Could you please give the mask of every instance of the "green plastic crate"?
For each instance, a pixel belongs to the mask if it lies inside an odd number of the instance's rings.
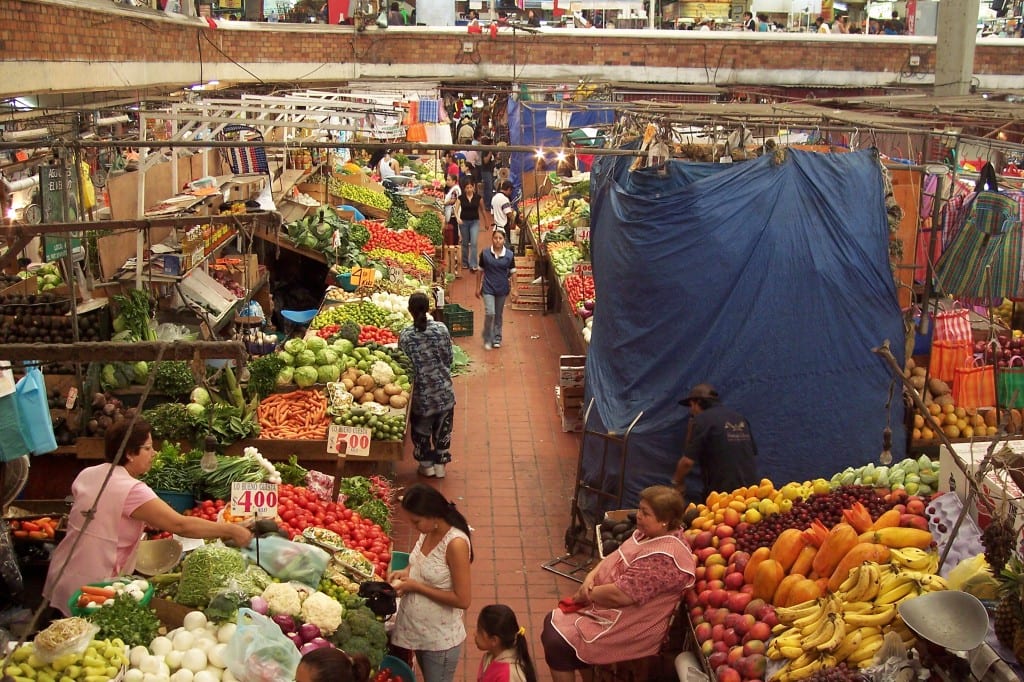
[[[446,304],[443,311],[444,322],[452,337],[473,336],[473,311],[464,308],[457,304]]]

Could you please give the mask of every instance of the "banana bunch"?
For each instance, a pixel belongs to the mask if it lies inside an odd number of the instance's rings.
[[[890,561],[894,564],[903,569],[907,569],[932,574],[937,573],[939,561],[939,556],[937,552],[926,551],[922,549],[914,547],[908,547],[904,548],[890,548]]]
[[[866,562],[852,570],[837,592],[790,607],[776,607],[776,614],[780,622],[773,631],[774,636],[768,645],[766,654],[770,660],[785,661],[783,668],[770,679],[776,682],[793,682],[810,677],[815,671],[844,662],[851,667],[868,667],[881,647],[885,631],[895,631],[907,646],[914,645],[914,635],[900,618],[897,609],[899,603],[922,593],[948,588],[943,577],[925,571],[932,566],[932,557],[925,552],[901,550],[897,565]]]

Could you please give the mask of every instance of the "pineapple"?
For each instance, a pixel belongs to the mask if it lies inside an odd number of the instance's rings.
[[[1018,640],[1021,645],[1021,653],[1024,654],[1024,608],[1022,608],[1022,584],[1024,584],[1024,564],[1018,556],[1014,554],[1000,574],[1002,581],[1000,588],[1001,597],[995,612],[993,621],[995,633],[999,641],[1005,646],[1014,650],[1016,655]]]

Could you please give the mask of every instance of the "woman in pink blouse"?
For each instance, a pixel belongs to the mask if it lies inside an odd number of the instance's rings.
[[[678,605],[684,591],[694,584],[695,560],[687,542],[682,537],[682,521],[686,501],[676,489],[666,486],[651,486],[641,492],[634,534],[614,552],[603,559],[586,577],[573,598],[579,610],[557,608],[546,618],[541,640],[554,682],[573,682],[576,671],[599,665],[640,658],[656,654],[666,633],[671,615]]]

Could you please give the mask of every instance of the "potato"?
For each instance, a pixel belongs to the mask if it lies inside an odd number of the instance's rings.
[[[387,405],[389,397],[383,387],[378,387],[373,392],[373,399],[377,402],[381,404]]]
[[[376,387],[376,383],[371,375],[367,374],[362,374],[357,378],[356,384],[363,387],[367,390],[371,391]]]
[[[912,357],[907,359],[906,363],[906,367],[907,371],[911,371],[915,369],[916,368],[916,364],[913,358]]]
[[[926,381],[924,376],[911,376],[909,381],[912,386],[919,391],[924,390]]]
[[[389,403],[392,408],[401,409],[406,407],[408,402],[406,398],[400,395],[391,395],[389,401]]]
[[[913,367],[911,371],[912,376],[927,376],[927,369],[923,367]]]
[[[362,398],[365,393],[364,387],[356,385],[349,389],[353,397],[353,399],[358,401]]]
[[[945,382],[933,377],[928,380],[928,389],[936,396],[943,396],[951,393],[950,387]]]
[[[341,380],[346,390],[350,391],[355,387],[354,381],[350,378],[346,377]]]
[[[945,405],[953,406],[954,402],[952,396],[948,394],[941,395],[935,398],[934,401],[937,404],[941,406],[947,406]]]
[[[374,402],[374,397],[372,393],[366,392],[359,398],[358,402],[361,404],[365,404],[369,402]]]
[[[384,392],[389,396],[399,395],[402,391],[401,387],[396,384],[392,383],[387,383],[383,388]]]

